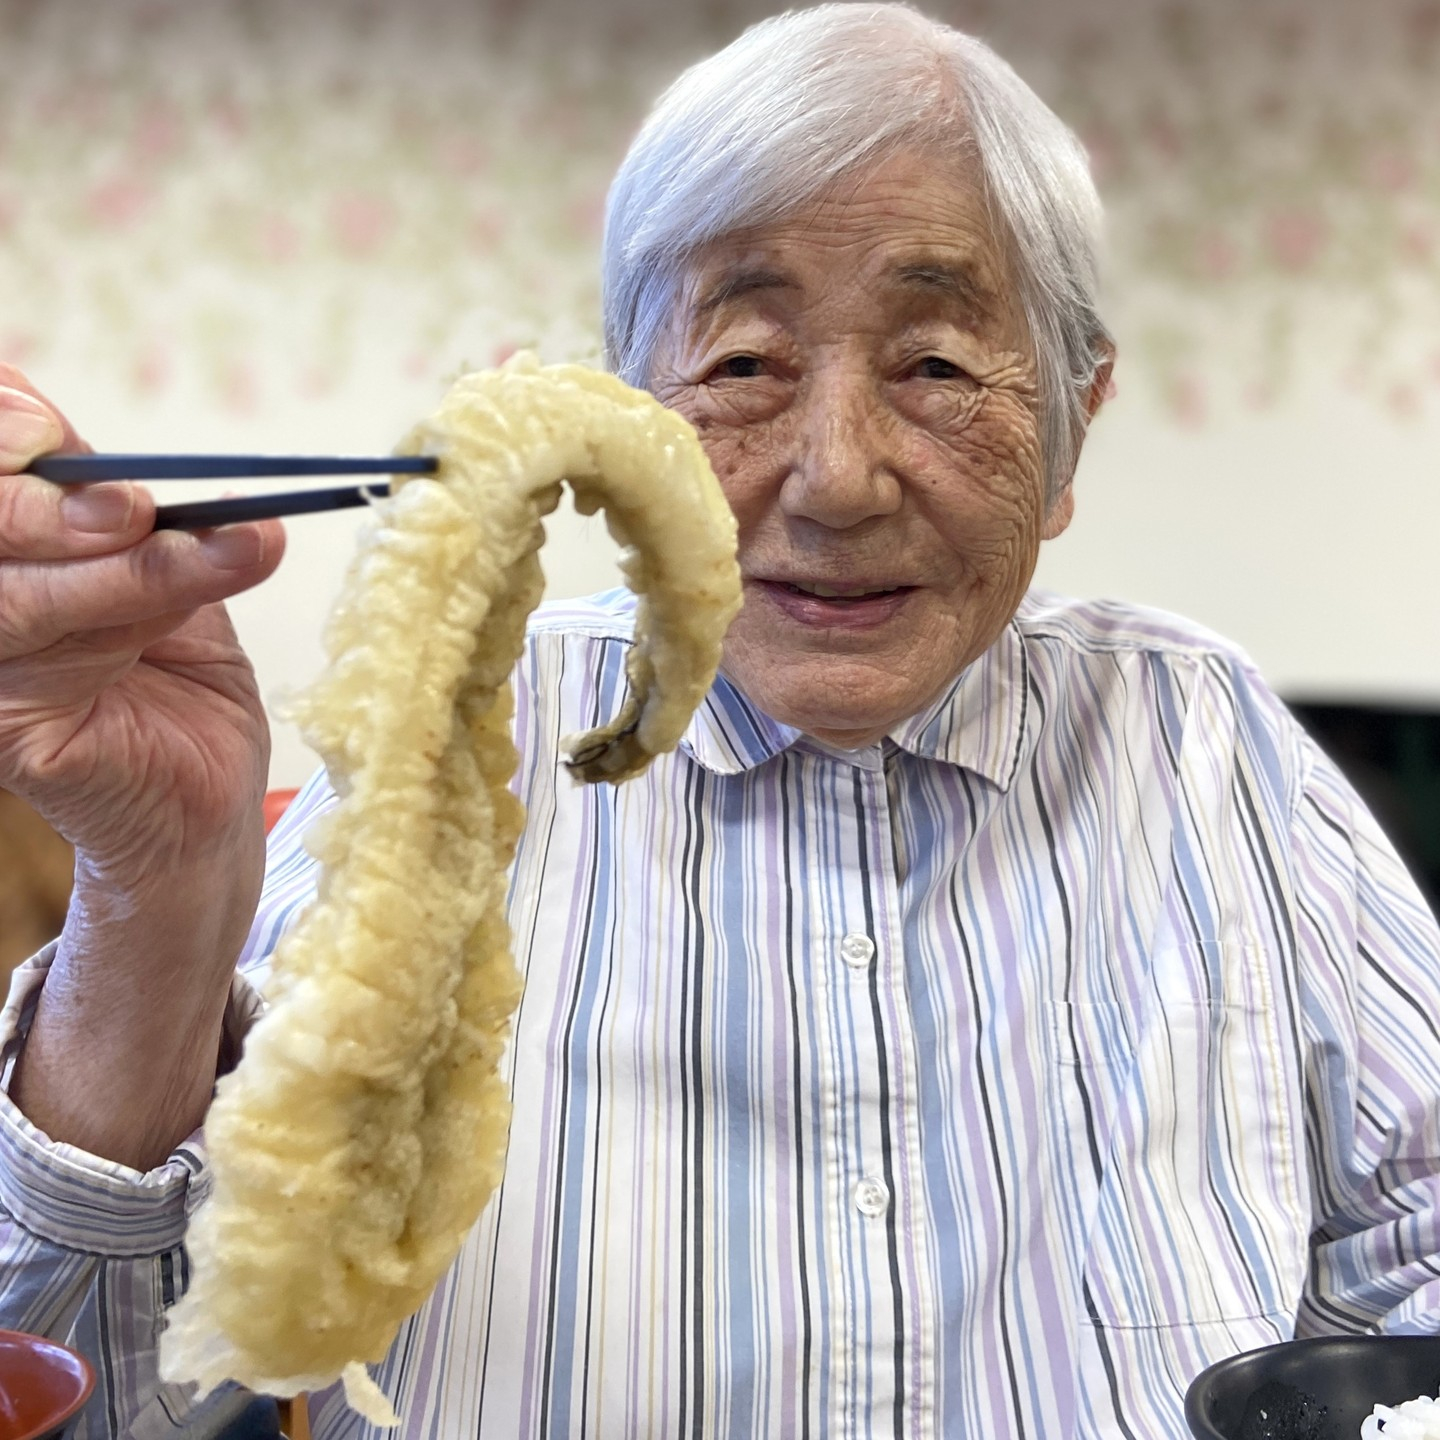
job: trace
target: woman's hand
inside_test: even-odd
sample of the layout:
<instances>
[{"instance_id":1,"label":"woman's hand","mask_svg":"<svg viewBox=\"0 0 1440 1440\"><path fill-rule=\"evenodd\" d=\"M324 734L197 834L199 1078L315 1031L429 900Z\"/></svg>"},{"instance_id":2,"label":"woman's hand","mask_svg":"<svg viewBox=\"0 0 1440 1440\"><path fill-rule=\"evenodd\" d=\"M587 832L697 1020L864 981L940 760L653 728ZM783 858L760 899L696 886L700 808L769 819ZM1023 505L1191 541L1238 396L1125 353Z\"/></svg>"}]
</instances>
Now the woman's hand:
<instances>
[{"instance_id":1,"label":"woman's hand","mask_svg":"<svg viewBox=\"0 0 1440 1440\"><path fill-rule=\"evenodd\" d=\"M202 1118L214 1080L221 1021L236 957L254 913L263 872L262 801L268 767L268 730L255 679L220 601L269 577L281 559L284 533L276 522L229 527L206 534L153 530L154 501L137 485L54 486L24 473L40 453L86 449L68 423L16 370L0 365L0 787L21 794L77 848L76 886L62 939L12 1085L12 1096L37 1126L55 1138L144 1169L160 1161Z\"/></svg>"},{"instance_id":2,"label":"woman's hand","mask_svg":"<svg viewBox=\"0 0 1440 1440\"><path fill-rule=\"evenodd\" d=\"M65 420L16 372L0 365L0 786L25 796L77 849L90 869L123 885L231 845L259 811L268 763L268 730L252 672L218 601L268 578L280 561L284 533L276 522L229 527L200 536L182 531L153 532L154 504L145 489L125 483L61 488L22 473L41 452L86 449Z\"/></svg>"}]
</instances>

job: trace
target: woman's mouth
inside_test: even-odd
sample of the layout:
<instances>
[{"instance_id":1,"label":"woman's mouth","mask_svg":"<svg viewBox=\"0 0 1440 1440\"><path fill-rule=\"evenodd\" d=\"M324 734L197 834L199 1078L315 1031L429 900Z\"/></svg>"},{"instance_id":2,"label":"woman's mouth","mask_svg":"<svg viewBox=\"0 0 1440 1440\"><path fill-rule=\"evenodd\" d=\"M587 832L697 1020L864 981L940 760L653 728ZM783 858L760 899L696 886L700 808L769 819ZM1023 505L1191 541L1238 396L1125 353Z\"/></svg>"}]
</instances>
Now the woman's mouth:
<instances>
[{"instance_id":1,"label":"woman's mouth","mask_svg":"<svg viewBox=\"0 0 1440 1440\"><path fill-rule=\"evenodd\" d=\"M863 582L843 585L816 581L786 581L752 580L766 598L791 619L809 626L824 627L864 628L885 623L902 609L917 587Z\"/></svg>"},{"instance_id":2,"label":"woman's mouth","mask_svg":"<svg viewBox=\"0 0 1440 1440\"><path fill-rule=\"evenodd\" d=\"M861 587L837 587L817 582L782 582L787 590L799 594L808 594L827 599L855 600L896 593L901 587L895 586L871 588Z\"/></svg>"}]
</instances>

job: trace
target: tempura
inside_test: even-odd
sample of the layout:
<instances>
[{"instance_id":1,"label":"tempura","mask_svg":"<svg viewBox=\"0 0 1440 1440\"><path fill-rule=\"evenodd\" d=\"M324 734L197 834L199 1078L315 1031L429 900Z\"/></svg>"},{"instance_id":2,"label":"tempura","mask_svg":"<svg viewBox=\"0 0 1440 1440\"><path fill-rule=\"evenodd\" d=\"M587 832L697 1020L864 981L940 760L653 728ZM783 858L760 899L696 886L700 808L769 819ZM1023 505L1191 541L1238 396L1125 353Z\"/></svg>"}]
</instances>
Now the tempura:
<instances>
[{"instance_id":1,"label":"tempura","mask_svg":"<svg viewBox=\"0 0 1440 1440\"><path fill-rule=\"evenodd\" d=\"M568 479L582 511L602 506L639 602L628 698L612 723L572 742L572 771L584 781L625 779L674 746L714 678L724 631L740 604L734 521L690 425L650 397L605 374L518 357L499 370L465 376L399 450L439 456L438 477L398 479L354 561L326 634L328 668L292 710L325 762L340 802L307 839L321 866L318 895L275 952L269 1010L251 1031L238 1069L222 1079L206 1124L215 1191L194 1217L187 1239L193 1280L161 1341L162 1374L210 1388L228 1379L282 1397L344 1379L350 1404L375 1422L394 1423L393 1409L367 1374L443 1274L501 1178L510 1111L500 1066L520 990L504 915L507 873L524 815L506 785L516 766L508 678L522 648L526 618L541 596L542 522Z\"/></svg>"}]
</instances>

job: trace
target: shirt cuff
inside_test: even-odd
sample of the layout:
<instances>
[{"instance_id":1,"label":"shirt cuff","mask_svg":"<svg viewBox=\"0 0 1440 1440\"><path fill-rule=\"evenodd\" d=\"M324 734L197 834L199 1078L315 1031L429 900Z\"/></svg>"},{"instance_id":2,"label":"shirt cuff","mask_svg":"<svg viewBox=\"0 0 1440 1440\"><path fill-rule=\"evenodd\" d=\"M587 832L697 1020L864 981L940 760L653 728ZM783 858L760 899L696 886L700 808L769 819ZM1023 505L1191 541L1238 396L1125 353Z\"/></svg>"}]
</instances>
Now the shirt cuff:
<instances>
[{"instance_id":1,"label":"shirt cuff","mask_svg":"<svg viewBox=\"0 0 1440 1440\"><path fill-rule=\"evenodd\" d=\"M10 1082L58 946L53 943L13 971L6 1003L0 1013L0 1208L35 1237L84 1253L129 1258L157 1254L180 1244L188 1217L209 1193L211 1183L200 1129L180 1144L165 1163L145 1173L48 1137L26 1118L9 1096ZM237 1056L246 1033L264 1006L251 984L236 974L226 1010L221 1056Z\"/></svg>"}]
</instances>

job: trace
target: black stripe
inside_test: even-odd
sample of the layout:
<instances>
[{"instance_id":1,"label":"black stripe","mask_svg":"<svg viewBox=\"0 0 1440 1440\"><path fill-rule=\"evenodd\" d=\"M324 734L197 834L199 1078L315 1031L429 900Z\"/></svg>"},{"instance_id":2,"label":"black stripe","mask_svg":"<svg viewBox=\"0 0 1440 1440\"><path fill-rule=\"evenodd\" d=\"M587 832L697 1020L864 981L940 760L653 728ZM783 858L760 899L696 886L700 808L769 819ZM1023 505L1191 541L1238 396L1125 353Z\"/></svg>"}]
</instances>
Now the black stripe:
<instances>
[{"instance_id":1,"label":"black stripe","mask_svg":"<svg viewBox=\"0 0 1440 1440\"><path fill-rule=\"evenodd\" d=\"M1064 950L1064 994L1073 994L1074 928L1070 902L1059 860L1055 831L1047 810L1038 766L1032 767L1031 778L1037 813L1041 823L1056 894L1061 908ZM1077 1066L1074 1077L1076 1088L1081 1100L1086 1141L1096 1182L1100 1183L1103 1172L1093 1103L1081 1069ZM1117 1417L1119 1409L1112 1362L1102 1327L1095 1323L1094 1328L1103 1363L1110 1381ZM1079 1054L1074 1006L1065 1008L1072 1053ZM1082 1260L1082 1285L1087 1305L1094 1320L1095 1310ZM1047 719L1043 704L1037 692L1035 701L1039 715L1037 728L1043 731ZM1018 1411L1019 1400L1012 1371L1012 1386ZM978 1016L979 996L974 996ZM990 1122L987 1098L987 1128Z\"/></svg>"},{"instance_id":2,"label":"black stripe","mask_svg":"<svg viewBox=\"0 0 1440 1440\"><path fill-rule=\"evenodd\" d=\"M1117 1375L1111 1355L1104 1325L1100 1318L1087 1279L1083 1283L1083 1296L1105 1373L1110 1396L1112 1413L1116 1423L1126 1440L1140 1440L1125 1419L1122 1407Z\"/></svg>"},{"instance_id":3,"label":"black stripe","mask_svg":"<svg viewBox=\"0 0 1440 1440\"><path fill-rule=\"evenodd\" d=\"M1410 992L1403 988L1400 984L1366 947L1357 941L1357 951L1360 957L1380 979L1384 981L1407 1006L1411 1007L1435 1040L1440 1044L1440 1033L1433 1018Z\"/></svg>"},{"instance_id":4,"label":"black stripe","mask_svg":"<svg viewBox=\"0 0 1440 1440\"><path fill-rule=\"evenodd\" d=\"M549 1434L551 1394L555 1349L562 1225L565 1170L564 1145L571 1099L572 1055L577 1012L585 980L584 964L578 966L567 1010L559 1053L561 1057L557 1136L550 1265L547 1287L546 1334L541 1383L540 1434ZM595 897L598 886L598 845L589 847L589 869L578 952L582 956L586 953L594 917ZM590 726L599 724L597 693Z\"/></svg>"},{"instance_id":5,"label":"black stripe","mask_svg":"<svg viewBox=\"0 0 1440 1440\"><path fill-rule=\"evenodd\" d=\"M892 1434L899 1440L904 1434L905 1378L904 1361L904 1309L898 1251L896 1216L899 1200L892 1157L889 1069L878 983L879 960L869 966L869 992L877 1055L883 1176L892 1201L886 1214L886 1246L892 1293L892 1304L895 1339L893 1359L895 1375L895 1396ZM867 819L860 770L854 769L852 776L857 823L858 867L861 883L866 934L874 941L876 930L870 880L870 870L866 832Z\"/></svg>"},{"instance_id":6,"label":"black stripe","mask_svg":"<svg viewBox=\"0 0 1440 1440\"><path fill-rule=\"evenodd\" d=\"M906 752L895 746L885 757L883 768L885 780L887 809L892 821L889 827L891 844L891 860L896 887L903 887L911 866L910 856L912 848L905 826L907 800L901 791L900 772L905 763ZM924 795L927 789L923 772L916 775L913 785Z\"/></svg>"},{"instance_id":7,"label":"black stripe","mask_svg":"<svg viewBox=\"0 0 1440 1440\"><path fill-rule=\"evenodd\" d=\"M1252 857L1264 863L1259 872L1265 883L1261 887L1264 896L1273 934L1284 955L1293 954L1295 947L1295 934L1288 909L1277 909L1277 897L1283 895L1283 887L1270 848L1261 841L1264 831L1253 792L1239 763L1241 756L1236 754L1235 787L1242 804L1242 815L1248 823L1242 827L1250 847Z\"/></svg>"},{"instance_id":8,"label":"black stripe","mask_svg":"<svg viewBox=\"0 0 1440 1440\"><path fill-rule=\"evenodd\" d=\"M1073 995L1074 944L1073 923L1070 903L1059 861L1054 829L1046 808L1038 766L1031 769L1031 779L1038 816L1044 833L1046 849L1056 893L1061 909L1064 946L1064 995ZM1095 1176L1098 1182L1103 1169L1098 1143L1094 1111L1088 1088L1084 1083L1081 1070L1076 1068L1076 1084L1082 1103L1087 1144ZM1068 1006L1066 1010L1072 1053L1079 1054L1078 1037L1076 1033L1074 1006ZM970 804L972 828L977 823L973 796L967 775L962 777ZM1043 730L1046 719L1043 703L1037 694L1035 702L1039 713L1038 728Z\"/></svg>"},{"instance_id":9,"label":"black stripe","mask_svg":"<svg viewBox=\"0 0 1440 1440\"><path fill-rule=\"evenodd\" d=\"M703 1097L703 979L705 957L705 931L702 908L701 881L705 833L705 792L708 781L706 772L698 766L690 766L694 781L690 796L694 842L689 873L689 907L694 920L694 933L683 953L690 973L695 977L690 1016L691 1073L694 1081L692 1141L694 1194L697 1198L693 1229L692 1359L693 1409L691 1432L695 1440L706 1440L704 1348L706 1300L702 1286L705 1258L704 1197L706 1184L704 1152L705 1120Z\"/></svg>"},{"instance_id":10,"label":"black stripe","mask_svg":"<svg viewBox=\"0 0 1440 1440\"><path fill-rule=\"evenodd\" d=\"M181 1429L186 1422L177 1409L176 1404L172 1403L171 1398L162 1391L156 1397L166 1418L172 1426ZM186 1399L181 1398L178 1405L185 1410L193 1411L191 1406Z\"/></svg>"},{"instance_id":11,"label":"black stripe","mask_svg":"<svg viewBox=\"0 0 1440 1440\"><path fill-rule=\"evenodd\" d=\"M1339 837L1344 843L1346 850L1354 851L1356 837L1325 810L1314 796L1304 792L1301 798L1308 808L1312 809L1316 817Z\"/></svg>"},{"instance_id":12,"label":"black stripe","mask_svg":"<svg viewBox=\"0 0 1440 1440\"><path fill-rule=\"evenodd\" d=\"M1018 1376L1019 1371L1007 1312L1010 1302L1010 1209L1004 1181L996 1124L981 1049L984 1029L982 1003L975 971L975 960L964 925L955 884L950 885L950 903L956 936L962 951L975 1029L974 1062L977 1084L980 1094L995 1186L998 1194L1001 1229L999 1271L999 1321L1015 1426L1014 1436L1006 1440L1023 1440L1026 1434ZM969 807L969 833L974 835L978 818L970 774L962 769L958 773Z\"/></svg>"},{"instance_id":13,"label":"black stripe","mask_svg":"<svg viewBox=\"0 0 1440 1440\"><path fill-rule=\"evenodd\" d=\"M1356 1104L1356 1112L1367 1121L1377 1135L1383 1135L1387 1129L1388 1122L1377 1115L1357 1095ZM1387 1200L1405 1210L1404 1206L1398 1194L1387 1192Z\"/></svg>"},{"instance_id":14,"label":"black stripe","mask_svg":"<svg viewBox=\"0 0 1440 1440\"><path fill-rule=\"evenodd\" d=\"M680 1179L679 1250L677 1359L679 1372L677 1434L683 1436L688 1428L690 1394L687 1377L692 1360L689 1341L690 1273L688 1264L692 1196L690 1130L692 1119L690 1096L693 1082L682 1044L677 1046L681 1133L680 1154ZM683 908L681 944L678 962L682 966L678 1013L682 1037L691 1000L691 929L693 918L691 906ZM693 827L687 827L681 855L682 897L684 893L683 878L689 871L691 850L695 836ZM685 786L687 810L698 767L687 767Z\"/></svg>"},{"instance_id":15,"label":"black stripe","mask_svg":"<svg viewBox=\"0 0 1440 1440\"><path fill-rule=\"evenodd\" d=\"M792 1090L791 1113L794 1118L794 1150L796 1177L799 1281L801 1308L801 1363L802 1403L800 1440L808 1440L811 1434L812 1322L807 1265L807 1247L803 1121L806 1111L802 1089L801 1062L802 1039L793 937L795 929L794 896L791 862L792 823L789 791L793 763L789 754L782 754L779 761L782 867L785 915L785 972L789 989L792 1054Z\"/></svg>"},{"instance_id":16,"label":"black stripe","mask_svg":"<svg viewBox=\"0 0 1440 1440\"><path fill-rule=\"evenodd\" d=\"M1236 753L1235 788L1241 800L1242 827L1252 858L1252 869L1260 874L1264 882L1261 887L1280 957L1279 970L1285 997L1284 1018L1293 1054L1298 1058L1304 1053L1296 1000L1291 981L1291 968L1295 963L1298 944L1293 914L1286 900L1286 892L1270 846L1264 843L1265 833L1254 792L1240 763L1241 755ZM1213 1182L1210 1186L1219 1210L1236 1243L1238 1253L1243 1254L1231 1223L1229 1207L1223 1203ZM1260 1294L1258 1280L1249 1264L1240 1266L1258 1303L1267 1304ZM1273 1252L1271 1273L1276 1273Z\"/></svg>"},{"instance_id":17,"label":"black stripe","mask_svg":"<svg viewBox=\"0 0 1440 1440\"><path fill-rule=\"evenodd\" d=\"M1315 1190L1321 1216L1333 1216L1342 1201L1331 1183L1331 1177L1339 1174L1344 1166L1335 1162L1330 1145L1331 1132L1326 1098L1317 1091L1305 1066L1305 1096L1304 1101L1307 1155L1311 1157L1310 1176ZM1324 1232L1322 1226L1314 1232L1317 1237Z\"/></svg>"},{"instance_id":18,"label":"black stripe","mask_svg":"<svg viewBox=\"0 0 1440 1440\"><path fill-rule=\"evenodd\" d=\"M689 819L681 860L682 895L686 901L681 944L682 979L679 1012L683 1038L679 1070L682 1132L681 1150L680 1249L678 1360L680 1375L677 1435L689 1432L697 1440L705 1440L704 1298L701 1282L704 1271L704 1121L701 1080L703 1063L702 988L705 943L701 912L705 772L699 764L686 764L685 804Z\"/></svg>"},{"instance_id":19,"label":"black stripe","mask_svg":"<svg viewBox=\"0 0 1440 1440\"><path fill-rule=\"evenodd\" d=\"M1287 913L1287 932L1291 941L1291 947L1283 956L1279 972L1284 991L1287 1026L1298 1071L1303 1074L1303 1059L1305 1048L1301 1022L1301 1007L1291 969L1298 969L1299 939L1294 917ZM1302 916L1308 915L1303 896L1297 889L1290 895L1291 903ZM1295 849L1295 831L1298 808L1298 802L1291 808L1289 816L1291 851ZM1320 934L1321 926L1315 925L1316 933Z\"/></svg>"},{"instance_id":20,"label":"black stripe","mask_svg":"<svg viewBox=\"0 0 1440 1440\"><path fill-rule=\"evenodd\" d=\"M1174 773L1177 794L1176 811L1171 813L1170 876L1170 888L1179 898L1183 906L1191 937L1197 947L1202 947L1209 932L1202 927L1189 890L1180 872L1176 836L1181 827L1178 811L1182 805L1188 817L1194 818L1194 808L1189 790L1184 786L1180 763L1180 752L1174 746L1168 726L1162 726L1159 731ZM1209 882L1208 892L1213 895L1218 892L1214 877L1209 870L1210 856L1202 850L1196 852L1198 861L1206 873ZM1184 723L1182 718L1180 749L1184 748ZM1208 969L1205 973L1208 993ZM1178 697L1171 697L1178 704ZM1153 984L1153 964L1151 978Z\"/></svg>"},{"instance_id":21,"label":"black stripe","mask_svg":"<svg viewBox=\"0 0 1440 1440\"><path fill-rule=\"evenodd\" d=\"M111 1361L112 1354L109 1318L109 1298L108 1265L102 1261L96 1271L96 1305L99 1336L99 1355L93 1358L104 1388L110 1435L120 1435L116 1378Z\"/></svg>"},{"instance_id":22,"label":"black stripe","mask_svg":"<svg viewBox=\"0 0 1440 1440\"><path fill-rule=\"evenodd\" d=\"M614 964L608 963L606 969L604 987L593 1030L595 1044L592 1082L594 1099L593 1152L598 1161L591 1166L589 1242L586 1287L584 1340L582 1347L585 1358L579 1424L572 1423L572 1433L588 1434L587 1422L590 1372L590 1352L593 1323L596 1261L603 1251L598 1236L598 1197L601 1169L598 1159L602 1152L602 1084L601 1039L613 986ZM611 786L602 799L609 805L614 792Z\"/></svg>"},{"instance_id":23,"label":"black stripe","mask_svg":"<svg viewBox=\"0 0 1440 1440\"><path fill-rule=\"evenodd\" d=\"M1017 620L1012 619L1011 623L1018 643L1021 665L1021 713L1017 729L1016 744L1011 766L1005 782L1007 788L1013 783L1020 769L1026 739L1031 682L1027 648L1024 635Z\"/></svg>"},{"instance_id":24,"label":"black stripe","mask_svg":"<svg viewBox=\"0 0 1440 1440\"><path fill-rule=\"evenodd\" d=\"M393 1403L400 1405L405 1379L409 1371L411 1358L415 1345L416 1332L419 1328L419 1313L410 1316L402 1325L391 1347L390 1354L396 1357L391 1371L395 1392L391 1397ZM387 1356L382 1364L388 1363L391 1356Z\"/></svg>"},{"instance_id":25,"label":"black stripe","mask_svg":"<svg viewBox=\"0 0 1440 1440\"><path fill-rule=\"evenodd\" d=\"M1358 1333L1370 1329L1373 1321L1367 1312L1346 1307L1339 1296L1322 1291L1319 1273L1321 1263L1320 1248L1312 1245L1310 1271L1310 1281L1302 1290L1301 1305L1325 1319L1311 1333L1336 1332Z\"/></svg>"},{"instance_id":26,"label":"black stripe","mask_svg":"<svg viewBox=\"0 0 1440 1440\"><path fill-rule=\"evenodd\" d=\"M485 1307L484 1341L480 1361L480 1383L478 1391L475 1429L477 1436L482 1430L488 1375L489 1345L495 1308L498 1268L492 1251L489 1284ZM550 875L550 854L558 808L555 802L552 773L551 802L539 866L540 886L537 891L535 908L538 912L545 884ZM506 1190L502 1171L501 1181L493 1198L495 1208L494 1233L498 1247L503 1219ZM513 1021L512 1042L519 1035L529 988L523 984ZM545 753L559 755L562 724L557 710L551 741ZM560 647L558 673L554 688L557 694L563 693L566 651L564 645ZM532 921L529 946L525 959L525 976L528 977L534 956L535 926ZM512 1064L509 1098L513 1108L515 1068ZM527 815L526 831L534 831L533 815Z\"/></svg>"}]
</instances>

